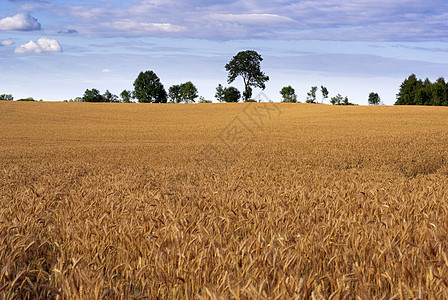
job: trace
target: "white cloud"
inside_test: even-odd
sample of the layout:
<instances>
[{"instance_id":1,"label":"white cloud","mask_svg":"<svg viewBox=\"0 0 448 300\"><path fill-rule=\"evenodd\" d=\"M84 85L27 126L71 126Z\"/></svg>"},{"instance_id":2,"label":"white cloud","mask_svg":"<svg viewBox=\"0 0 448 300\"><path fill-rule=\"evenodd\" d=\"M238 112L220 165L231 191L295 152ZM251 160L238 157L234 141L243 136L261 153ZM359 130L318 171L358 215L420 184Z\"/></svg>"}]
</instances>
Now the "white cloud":
<instances>
[{"instance_id":1,"label":"white cloud","mask_svg":"<svg viewBox=\"0 0 448 300\"><path fill-rule=\"evenodd\" d=\"M187 27L174 25L169 23L155 23L137 22L129 20L112 22L104 23L100 24L107 28L123 31L129 32L130 34L134 33L139 34L151 32L178 32L185 31Z\"/></svg>"},{"instance_id":2,"label":"white cloud","mask_svg":"<svg viewBox=\"0 0 448 300\"><path fill-rule=\"evenodd\" d=\"M31 41L26 44L20 46L16 48L14 52L17 54L38 54L52 52L62 52L62 48L61 47L57 40L45 38L42 37L37 40L37 42Z\"/></svg>"},{"instance_id":3,"label":"white cloud","mask_svg":"<svg viewBox=\"0 0 448 300\"><path fill-rule=\"evenodd\" d=\"M111 73L112 71L111 70L106 68L107 69L103 69L102 72L103 73Z\"/></svg>"},{"instance_id":4,"label":"white cloud","mask_svg":"<svg viewBox=\"0 0 448 300\"><path fill-rule=\"evenodd\" d=\"M8 40L4 40L0 41L0 46L10 46L14 44L14 42L10 39L6 39Z\"/></svg>"},{"instance_id":5,"label":"white cloud","mask_svg":"<svg viewBox=\"0 0 448 300\"><path fill-rule=\"evenodd\" d=\"M290 18L274 14L214 14L210 16L213 19L228 22L236 22L242 24L251 24L264 25L284 23L290 23L295 21Z\"/></svg>"},{"instance_id":6,"label":"white cloud","mask_svg":"<svg viewBox=\"0 0 448 300\"><path fill-rule=\"evenodd\" d=\"M28 14L21 13L16 15L12 17L7 17L3 19L0 20L0 30L10 30L25 31L40 30L41 28L41 24L35 18Z\"/></svg>"}]
</instances>

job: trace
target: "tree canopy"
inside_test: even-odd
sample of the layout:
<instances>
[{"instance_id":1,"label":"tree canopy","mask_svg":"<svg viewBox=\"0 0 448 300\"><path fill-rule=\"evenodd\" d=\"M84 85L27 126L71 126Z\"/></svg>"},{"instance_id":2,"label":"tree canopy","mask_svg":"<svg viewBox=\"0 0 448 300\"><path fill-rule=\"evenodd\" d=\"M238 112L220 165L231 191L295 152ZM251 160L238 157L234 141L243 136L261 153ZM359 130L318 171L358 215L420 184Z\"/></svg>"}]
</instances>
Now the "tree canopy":
<instances>
[{"instance_id":1,"label":"tree canopy","mask_svg":"<svg viewBox=\"0 0 448 300\"><path fill-rule=\"evenodd\" d=\"M88 89L87 88L82 99L83 102L106 102L98 89L97 89L94 88L90 90Z\"/></svg>"},{"instance_id":2,"label":"tree canopy","mask_svg":"<svg viewBox=\"0 0 448 300\"><path fill-rule=\"evenodd\" d=\"M140 73L134 82L134 89L133 96L141 103L167 103L167 94L165 89L158 76L152 71L147 71Z\"/></svg>"},{"instance_id":3,"label":"tree canopy","mask_svg":"<svg viewBox=\"0 0 448 300\"><path fill-rule=\"evenodd\" d=\"M309 103L316 103L316 95L318 88L317 86L313 86L313 88L312 86L310 92L307 93L307 98L306 102Z\"/></svg>"},{"instance_id":4,"label":"tree canopy","mask_svg":"<svg viewBox=\"0 0 448 300\"><path fill-rule=\"evenodd\" d=\"M241 95L240 91L236 88L231 86L231 87L226 88L224 92L224 101L229 102L238 102L241 97Z\"/></svg>"},{"instance_id":5,"label":"tree canopy","mask_svg":"<svg viewBox=\"0 0 448 300\"><path fill-rule=\"evenodd\" d=\"M269 81L269 76L265 75L261 70L261 61L263 60L260 54L255 51L251 50L242 51L235 55L231 60L225 67L228 72L228 84L232 83L236 78L240 76L243 78L244 88L244 100L248 100L252 93L251 87L265 89L265 82Z\"/></svg>"},{"instance_id":6,"label":"tree canopy","mask_svg":"<svg viewBox=\"0 0 448 300\"><path fill-rule=\"evenodd\" d=\"M282 102L286 102L295 103L297 102L297 95L295 94L295 90L290 85L288 86L283 87L280 93L282 96Z\"/></svg>"},{"instance_id":7,"label":"tree canopy","mask_svg":"<svg viewBox=\"0 0 448 300\"><path fill-rule=\"evenodd\" d=\"M188 82L176 85L172 85L169 89L168 96L170 98L170 102L177 103L185 102L187 103L191 102L195 102L195 99L198 98L198 91L195 85L190 81L188 81Z\"/></svg>"},{"instance_id":8,"label":"tree canopy","mask_svg":"<svg viewBox=\"0 0 448 300\"><path fill-rule=\"evenodd\" d=\"M324 100L328 98L329 92L327 88L323 86L321 86L322 100L322 104L324 101Z\"/></svg>"},{"instance_id":9,"label":"tree canopy","mask_svg":"<svg viewBox=\"0 0 448 300\"><path fill-rule=\"evenodd\" d=\"M379 105L381 101L380 97L379 97L378 93L371 92L369 95L368 101L369 105Z\"/></svg>"},{"instance_id":10,"label":"tree canopy","mask_svg":"<svg viewBox=\"0 0 448 300\"><path fill-rule=\"evenodd\" d=\"M198 98L198 91L195 85L190 81L187 82L182 84L181 87L180 91L181 99L187 103L190 102L195 102L195 99Z\"/></svg>"},{"instance_id":11,"label":"tree canopy","mask_svg":"<svg viewBox=\"0 0 448 300\"><path fill-rule=\"evenodd\" d=\"M127 103L131 103L132 101L131 102L132 96L132 92L127 90L123 90L120 95L122 99L122 102Z\"/></svg>"},{"instance_id":12,"label":"tree canopy","mask_svg":"<svg viewBox=\"0 0 448 300\"><path fill-rule=\"evenodd\" d=\"M224 88L220 83L216 89L216 91L215 98L220 102L238 102L241 97L241 93L240 92L237 88L233 87L228 87Z\"/></svg>"},{"instance_id":13,"label":"tree canopy","mask_svg":"<svg viewBox=\"0 0 448 300\"><path fill-rule=\"evenodd\" d=\"M182 86L180 85L173 85L169 88L168 92L168 96L170 100L170 102L174 103L178 103L182 102L182 98L181 93Z\"/></svg>"},{"instance_id":14,"label":"tree canopy","mask_svg":"<svg viewBox=\"0 0 448 300\"><path fill-rule=\"evenodd\" d=\"M84 95L81 99L82 102L120 102L118 96L117 96L113 94L108 90L102 95L101 95L99 90L94 88L90 90L88 89L87 89L84 94Z\"/></svg>"},{"instance_id":15,"label":"tree canopy","mask_svg":"<svg viewBox=\"0 0 448 300\"><path fill-rule=\"evenodd\" d=\"M352 103L350 103L348 97L345 97L345 98L339 94L335 95L337 96L331 98L330 101L331 104L336 105L355 105Z\"/></svg>"},{"instance_id":16,"label":"tree canopy","mask_svg":"<svg viewBox=\"0 0 448 300\"><path fill-rule=\"evenodd\" d=\"M120 102L118 96L117 96L113 94L108 90L107 89L103 96L104 100L104 102L114 102L112 103Z\"/></svg>"}]
</instances>

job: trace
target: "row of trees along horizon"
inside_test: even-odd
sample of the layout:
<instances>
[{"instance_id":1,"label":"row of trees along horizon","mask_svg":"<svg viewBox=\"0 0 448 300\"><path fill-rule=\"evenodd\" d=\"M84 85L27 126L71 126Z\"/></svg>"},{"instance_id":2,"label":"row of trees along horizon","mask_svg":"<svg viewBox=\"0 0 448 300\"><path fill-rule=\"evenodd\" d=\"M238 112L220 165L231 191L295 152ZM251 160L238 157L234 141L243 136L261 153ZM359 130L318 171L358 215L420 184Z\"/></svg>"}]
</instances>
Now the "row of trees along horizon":
<instances>
[{"instance_id":1,"label":"row of trees along horizon","mask_svg":"<svg viewBox=\"0 0 448 300\"><path fill-rule=\"evenodd\" d=\"M133 103L135 99L140 103L190 103L195 102L199 98L199 103L211 103L212 101L199 96L197 87L190 81L176 85L172 85L167 92L156 73L150 70L140 73L133 83L134 91L123 90L119 97L108 90L103 94L95 88L86 90L83 96L64 102L90 102ZM215 98L220 102L237 102L241 99L246 102L256 102L251 98L253 88L265 89L265 83L270 79L261 69L262 56L255 51L247 50L236 54L225 67L228 74L227 82L230 84L235 81L237 77L242 77L244 85L243 93L233 86L225 87L220 84L216 89ZM421 105L448 106L448 85L442 76L433 83L427 78L423 81L417 78L413 73L401 84L395 105ZM296 103L300 102L293 87L289 85L282 88L280 92L283 102ZM353 105L347 98L338 94L330 99L330 103L334 105ZM313 85L307 94L306 103L318 103L317 95L319 88ZM371 106L382 104L380 97L376 92L369 93L368 102ZM329 98L329 90L321 85L320 90L322 103ZM0 100L14 101L13 96L9 94L1 94ZM16 101L35 101L32 97Z\"/></svg>"}]
</instances>

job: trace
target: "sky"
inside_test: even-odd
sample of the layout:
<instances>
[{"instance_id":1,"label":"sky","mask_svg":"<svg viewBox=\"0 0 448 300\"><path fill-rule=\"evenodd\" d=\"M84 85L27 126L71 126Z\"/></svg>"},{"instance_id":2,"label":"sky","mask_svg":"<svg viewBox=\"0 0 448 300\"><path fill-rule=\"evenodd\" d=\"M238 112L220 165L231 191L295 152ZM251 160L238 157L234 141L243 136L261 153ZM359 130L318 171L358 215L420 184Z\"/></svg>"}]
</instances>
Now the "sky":
<instances>
[{"instance_id":1,"label":"sky","mask_svg":"<svg viewBox=\"0 0 448 300\"><path fill-rule=\"evenodd\" d=\"M118 96L124 89L132 90L134 80L141 71L151 70L156 73L167 90L172 85L192 81L205 99L213 100L218 84L244 89L241 78L228 85L225 66L239 51L256 50L263 58L261 68L270 78L263 93L273 101L280 101L280 89L291 84L302 103L312 86L327 86L331 97L340 94L356 104L366 105L370 91L378 93L385 105L394 105L401 82L413 73L423 79L435 80L448 72L448 1L444 0L313 0L256 0L217 1L139 0L122 1L114 0L0 0L0 94L12 94L15 99L31 97L51 101L61 101L83 96L85 90L95 88L104 93L107 89ZM262 90L254 89L254 96Z\"/></svg>"}]
</instances>

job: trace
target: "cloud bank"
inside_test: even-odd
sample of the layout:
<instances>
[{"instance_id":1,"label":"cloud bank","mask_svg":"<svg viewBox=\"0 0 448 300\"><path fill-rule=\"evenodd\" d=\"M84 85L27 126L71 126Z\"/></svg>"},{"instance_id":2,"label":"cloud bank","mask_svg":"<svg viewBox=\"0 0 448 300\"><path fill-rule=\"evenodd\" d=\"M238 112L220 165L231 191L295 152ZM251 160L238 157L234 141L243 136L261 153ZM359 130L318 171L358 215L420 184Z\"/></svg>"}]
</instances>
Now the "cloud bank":
<instances>
[{"instance_id":1,"label":"cloud bank","mask_svg":"<svg viewBox=\"0 0 448 300\"><path fill-rule=\"evenodd\" d=\"M105 28L126 32L131 35L142 34L156 32L181 32L186 30L186 27L181 26L177 26L169 23L157 23L137 22L130 20L125 20L123 21L101 23L100 25Z\"/></svg>"},{"instance_id":2,"label":"cloud bank","mask_svg":"<svg viewBox=\"0 0 448 300\"><path fill-rule=\"evenodd\" d=\"M91 36L121 37L126 36L166 36L190 38L202 38L218 40L245 39L323 40L344 41L448 41L448 1L402 0L343 0L324 0L320 1L306 0L291 1L287 0L242 0L216 1L194 0L190 1L170 0L98 1L44 1L30 0L19 5L21 11L43 11L67 19L84 34ZM35 30L41 27L37 20L28 15L20 14L13 17L3 19L0 28L23 28L18 30Z\"/></svg>"},{"instance_id":3,"label":"cloud bank","mask_svg":"<svg viewBox=\"0 0 448 300\"><path fill-rule=\"evenodd\" d=\"M41 24L35 18L28 14L20 13L22 14L18 14L11 17L7 17L3 19L0 20L0 30L28 31L39 30L41 29Z\"/></svg>"},{"instance_id":4,"label":"cloud bank","mask_svg":"<svg viewBox=\"0 0 448 300\"><path fill-rule=\"evenodd\" d=\"M62 52L62 49L60 45L57 40L42 37L37 40L37 42L31 41L30 41L26 44L20 46L16 48L14 52L17 54L37 54L53 52Z\"/></svg>"},{"instance_id":5,"label":"cloud bank","mask_svg":"<svg viewBox=\"0 0 448 300\"><path fill-rule=\"evenodd\" d=\"M448 2L444 1L429 2L422 0L373 0L324 0L320 1L304 0L291 1L285 0L244 0L216 1L194 0L190 1L170 0L136 0L127 2L111 0L106 3L102 1L85 2L81 5L75 1L71 4L34 1L22 7L30 11L43 10L72 18L74 24L87 34L102 36L151 36L158 35L181 36L187 38L203 38L219 40L260 38L265 39L317 40L370 41L448 41Z\"/></svg>"}]
</instances>

